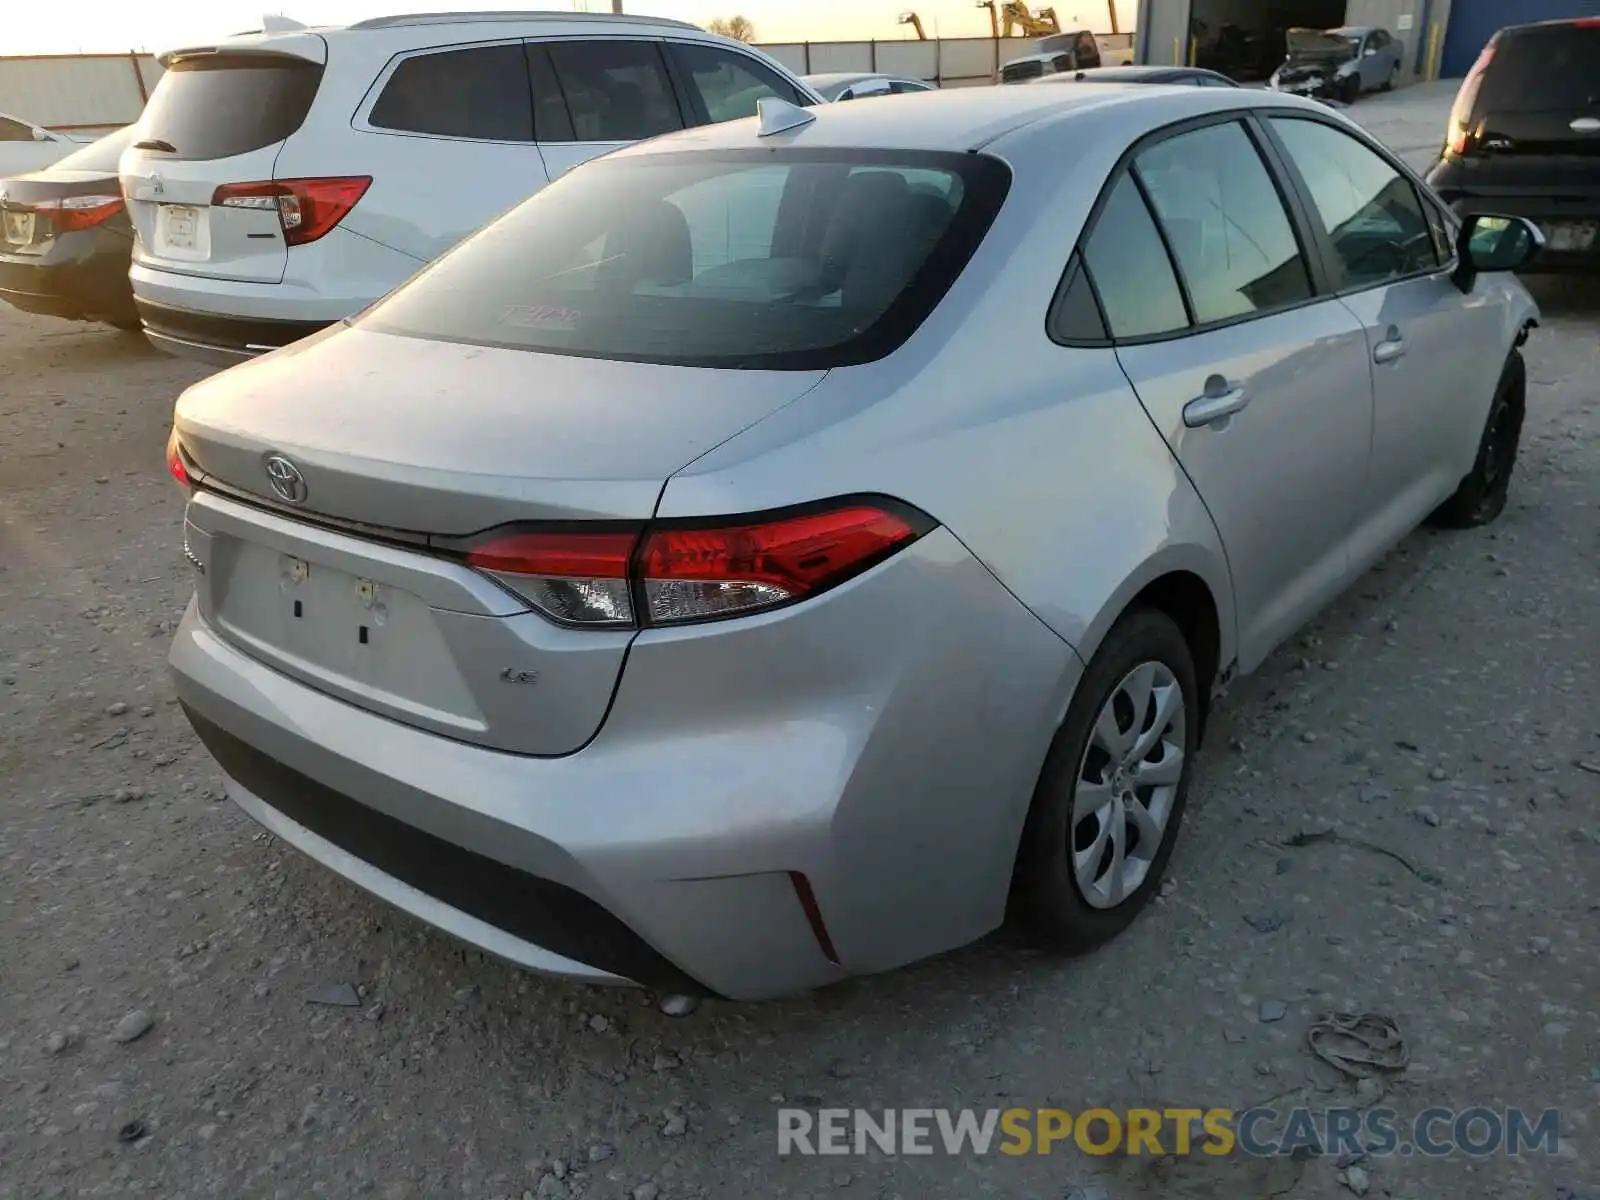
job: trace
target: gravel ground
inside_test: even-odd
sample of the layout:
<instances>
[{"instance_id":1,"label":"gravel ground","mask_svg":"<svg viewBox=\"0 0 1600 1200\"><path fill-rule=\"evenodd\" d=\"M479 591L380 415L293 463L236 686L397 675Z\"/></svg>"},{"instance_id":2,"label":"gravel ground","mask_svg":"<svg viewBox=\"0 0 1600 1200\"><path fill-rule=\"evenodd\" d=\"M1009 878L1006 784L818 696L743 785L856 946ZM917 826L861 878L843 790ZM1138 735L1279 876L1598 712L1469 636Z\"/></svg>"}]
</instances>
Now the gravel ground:
<instances>
[{"instance_id":1,"label":"gravel ground","mask_svg":"<svg viewBox=\"0 0 1600 1200\"><path fill-rule=\"evenodd\" d=\"M176 548L181 505L160 464L172 398L199 373L122 334L0 314L0 1141L0 1197L597 1197L1105 1197L1325 1198L1346 1195L1572 1200L1600 1194L1600 1134L1589 1115L1600 1095L1600 446L1600 283L1535 283L1547 320L1528 347L1530 410L1511 508L1491 531L1413 537L1220 707L1166 895L1124 938L1094 957L1069 964L1035 956L1001 938L928 964L779 1004L706 1004L688 1018L667 1018L646 994L549 984L488 959L395 913L269 838L219 795L219 777L173 704L162 655L189 588ZM1373 1103L1306 1052L1306 1022L1324 1008L1385 1013L1403 1030L1412 1058L1385 1100L1405 1114L1431 1106L1561 1108L1562 1153L1525 1159L1374 1158L1342 1173L1335 1160L1111 1159L1080 1156L778 1158L775 1109L796 1106L1222 1106ZM1434 87L1362 103L1355 112L1408 154L1425 157L1441 129L1449 92ZM1343 839L1285 846L1297 833L1331 829Z\"/></svg>"}]
</instances>

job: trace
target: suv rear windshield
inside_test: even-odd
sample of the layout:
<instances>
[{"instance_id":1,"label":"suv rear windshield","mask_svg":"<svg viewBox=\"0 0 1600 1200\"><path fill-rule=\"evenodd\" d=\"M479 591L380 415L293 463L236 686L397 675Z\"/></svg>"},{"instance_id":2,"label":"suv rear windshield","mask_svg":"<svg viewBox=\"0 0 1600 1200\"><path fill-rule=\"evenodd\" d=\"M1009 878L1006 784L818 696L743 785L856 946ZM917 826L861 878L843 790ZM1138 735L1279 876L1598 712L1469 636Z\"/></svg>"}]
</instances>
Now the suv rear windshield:
<instances>
[{"instance_id":1,"label":"suv rear windshield","mask_svg":"<svg viewBox=\"0 0 1600 1200\"><path fill-rule=\"evenodd\" d=\"M817 369L879 359L904 341L939 303L984 236L1008 189L1010 172L999 160L975 154L763 150L656 154L598 161L563 178L453 250L358 320L362 326L402 335L574 355L682 365L759 369Z\"/></svg>"},{"instance_id":2,"label":"suv rear windshield","mask_svg":"<svg viewBox=\"0 0 1600 1200\"><path fill-rule=\"evenodd\" d=\"M140 124L140 139L161 140L174 147L172 157L184 160L207 160L231 157L281 142L301 127L317 92L324 69L318 64L284 54L253 53L181 58L170 65L153 93Z\"/></svg>"},{"instance_id":3,"label":"suv rear windshield","mask_svg":"<svg viewBox=\"0 0 1600 1200\"><path fill-rule=\"evenodd\" d=\"M1600 26L1562 23L1502 33L1494 47L1494 54L1483 76L1476 109L1483 114L1584 110L1600 103Z\"/></svg>"}]
</instances>

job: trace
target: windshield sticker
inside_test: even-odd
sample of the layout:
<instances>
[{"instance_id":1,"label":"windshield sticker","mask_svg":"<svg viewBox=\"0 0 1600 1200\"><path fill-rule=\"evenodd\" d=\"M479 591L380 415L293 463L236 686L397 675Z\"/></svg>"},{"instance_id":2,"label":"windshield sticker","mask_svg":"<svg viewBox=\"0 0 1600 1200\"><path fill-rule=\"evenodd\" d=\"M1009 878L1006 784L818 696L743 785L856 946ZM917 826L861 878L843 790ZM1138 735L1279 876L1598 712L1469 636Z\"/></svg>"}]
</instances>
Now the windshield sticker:
<instances>
[{"instance_id":1,"label":"windshield sticker","mask_svg":"<svg viewBox=\"0 0 1600 1200\"><path fill-rule=\"evenodd\" d=\"M548 331L574 331L581 316L580 310L560 306L544 305L512 306L506 308L502 318L503 324Z\"/></svg>"}]
</instances>

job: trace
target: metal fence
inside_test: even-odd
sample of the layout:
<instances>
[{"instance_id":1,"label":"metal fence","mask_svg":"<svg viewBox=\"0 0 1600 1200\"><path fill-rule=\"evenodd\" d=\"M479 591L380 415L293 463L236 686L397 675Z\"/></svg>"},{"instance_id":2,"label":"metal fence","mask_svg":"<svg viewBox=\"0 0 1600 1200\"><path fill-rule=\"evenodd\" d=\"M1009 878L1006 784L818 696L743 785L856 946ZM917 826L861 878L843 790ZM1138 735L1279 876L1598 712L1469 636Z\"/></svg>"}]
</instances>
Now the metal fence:
<instances>
[{"instance_id":1,"label":"metal fence","mask_svg":"<svg viewBox=\"0 0 1600 1200\"><path fill-rule=\"evenodd\" d=\"M113 54L0 57L0 111L62 132L116 129L137 119L163 70L151 54ZM1033 38L962 38L948 39L765 44L758 47L797 74L869 71L925 80L946 87L973 86L995 83L1002 63L1033 52ZM1102 48L1132 49L1132 34L1101 35Z\"/></svg>"}]
</instances>

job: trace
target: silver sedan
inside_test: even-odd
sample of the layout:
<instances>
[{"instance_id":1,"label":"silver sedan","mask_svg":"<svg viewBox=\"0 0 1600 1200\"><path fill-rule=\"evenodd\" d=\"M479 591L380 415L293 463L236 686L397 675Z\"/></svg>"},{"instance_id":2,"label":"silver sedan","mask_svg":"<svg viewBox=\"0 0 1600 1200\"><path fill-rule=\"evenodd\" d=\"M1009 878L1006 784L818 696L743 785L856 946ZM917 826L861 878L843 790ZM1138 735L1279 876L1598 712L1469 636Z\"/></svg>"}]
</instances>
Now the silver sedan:
<instances>
[{"instance_id":1,"label":"silver sedan","mask_svg":"<svg viewBox=\"0 0 1600 1200\"><path fill-rule=\"evenodd\" d=\"M183 545L197 588L169 655L182 703L246 812L317 861L406 911L526 968L571 978L759 999L895 967L981 937L1010 916L1054 951L1082 954L1123 931L1156 892L1173 850L1210 704L1424 519L1459 528L1492 521L1506 503L1525 402L1521 345L1538 313L1510 272L1538 251L1538 232L1515 218L1456 219L1393 155L1335 112L1299 98L1236 89L1089 85L974 89L805 110L768 99L759 118L668 136L583 166L490 226L349 323L198 383L178 401L168 466L189 495Z\"/></svg>"}]
</instances>

